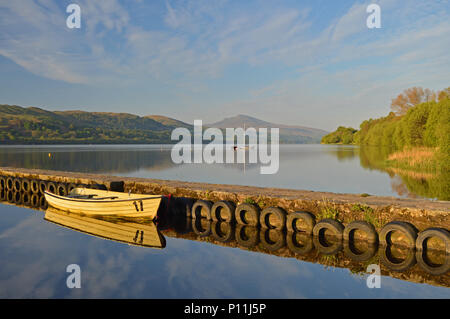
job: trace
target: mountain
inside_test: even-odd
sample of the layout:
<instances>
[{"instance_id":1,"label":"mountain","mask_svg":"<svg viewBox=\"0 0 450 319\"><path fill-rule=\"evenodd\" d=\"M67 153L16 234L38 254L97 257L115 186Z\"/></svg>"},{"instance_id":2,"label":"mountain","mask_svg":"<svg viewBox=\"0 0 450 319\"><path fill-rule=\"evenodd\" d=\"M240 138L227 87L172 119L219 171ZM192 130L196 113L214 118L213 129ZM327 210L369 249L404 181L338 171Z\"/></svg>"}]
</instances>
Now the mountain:
<instances>
[{"instance_id":1,"label":"mountain","mask_svg":"<svg viewBox=\"0 0 450 319\"><path fill-rule=\"evenodd\" d=\"M57 111L53 112L34 107L25 108L13 105L0 105L0 143L5 144L73 144L78 143L82 144L89 143L95 144L106 143L151 143L171 143L170 138L172 130L176 127L192 128L189 124L163 116L147 116L141 117L136 115L125 113L92 112L76 111Z\"/></svg>"},{"instance_id":2,"label":"mountain","mask_svg":"<svg viewBox=\"0 0 450 319\"><path fill-rule=\"evenodd\" d=\"M193 130L193 125L169 117L158 115L141 116L125 113L70 111L49 111L35 107L24 107L13 105L0 105L0 144L143 144L174 143L178 141L171 141L171 133L177 126ZM313 128L298 126L275 124L244 115L238 115L213 124L205 125L205 127L230 128L246 127L263 128L280 128L280 143L320 143L321 138L329 132Z\"/></svg>"},{"instance_id":3,"label":"mountain","mask_svg":"<svg viewBox=\"0 0 450 319\"><path fill-rule=\"evenodd\" d=\"M194 126L193 125L171 118L165 116L157 115L148 115L150 116L145 116L145 118L148 118L153 120L165 126L176 128L177 127L182 127L190 129Z\"/></svg>"},{"instance_id":4,"label":"mountain","mask_svg":"<svg viewBox=\"0 0 450 319\"><path fill-rule=\"evenodd\" d=\"M329 132L319 129L301 126L278 124L268 122L246 115L238 115L233 117L227 118L215 123L204 125L209 127L226 128L232 128L245 127L247 128L252 127L257 129L260 128L279 128L280 139L280 143L306 144L307 143L320 143L322 137Z\"/></svg>"}]
</instances>

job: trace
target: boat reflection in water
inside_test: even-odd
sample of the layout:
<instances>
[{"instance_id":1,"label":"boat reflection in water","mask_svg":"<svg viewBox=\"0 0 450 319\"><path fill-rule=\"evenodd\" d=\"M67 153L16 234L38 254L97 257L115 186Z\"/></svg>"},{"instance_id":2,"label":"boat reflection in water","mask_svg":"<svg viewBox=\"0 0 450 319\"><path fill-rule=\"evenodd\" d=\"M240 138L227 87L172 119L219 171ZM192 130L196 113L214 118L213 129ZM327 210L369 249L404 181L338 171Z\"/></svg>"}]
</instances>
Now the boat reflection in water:
<instances>
[{"instance_id":1,"label":"boat reflection in water","mask_svg":"<svg viewBox=\"0 0 450 319\"><path fill-rule=\"evenodd\" d=\"M303 232L290 232L225 222L226 221L211 221L203 218L191 219L185 208L192 205L192 199L172 197L169 204L168 198L163 198L159 207L157 223L147 219L127 219L112 217L95 217L61 211L48 207L43 195L26 195L20 192L1 190L0 195L0 204L10 204L45 211L45 220L80 232L101 238L143 247L166 248L166 238L195 241L234 248L286 258L294 258L302 262L320 264L326 267L345 268L355 275L366 275L368 265L375 264L380 266L382 275L410 282L421 283L442 287L450 287L450 254L444 249L429 249L422 251L395 245L373 244L354 238L349 241L336 240L331 236L324 234L319 238Z\"/></svg>"},{"instance_id":2,"label":"boat reflection in water","mask_svg":"<svg viewBox=\"0 0 450 319\"><path fill-rule=\"evenodd\" d=\"M64 227L101 238L129 244L130 245L163 249L166 245L165 237L160 233L155 224L151 221L144 223L134 222L117 218L98 218L90 217L58 210L54 208L47 208L44 219L48 221Z\"/></svg>"}]
</instances>

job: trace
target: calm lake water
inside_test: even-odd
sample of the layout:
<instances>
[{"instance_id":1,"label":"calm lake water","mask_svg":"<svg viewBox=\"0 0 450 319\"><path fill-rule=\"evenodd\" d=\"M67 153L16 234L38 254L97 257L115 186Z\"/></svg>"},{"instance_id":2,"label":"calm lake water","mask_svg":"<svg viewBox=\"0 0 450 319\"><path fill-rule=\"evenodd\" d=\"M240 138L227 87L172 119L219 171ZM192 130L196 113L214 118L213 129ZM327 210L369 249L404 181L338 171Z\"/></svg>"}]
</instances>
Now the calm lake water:
<instances>
[{"instance_id":1,"label":"calm lake water","mask_svg":"<svg viewBox=\"0 0 450 319\"><path fill-rule=\"evenodd\" d=\"M103 146L94 146L22 146L0 147L0 166L6 166L108 174L120 176L142 177L199 182L285 188L342 193L350 193L405 197L420 197L434 199L448 199L450 192L447 176L440 179L425 179L421 176L401 175L397 172L386 170L380 163L388 150L377 148L361 148L354 146L317 145L281 145L279 170L275 175L260 175L260 164L248 164L175 164L171 158L171 145L125 145Z\"/></svg>"},{"instance_id":2,"label":"calm lake water","mask_svg":"<svg viewBox=\"0 0 450 319\"><path fill-rule=\"evenodd\" d=\"M431 274L414 256L414 251L396 251L391 265L382 259L383 251L376 248L368 260L355 261L342 246L332 254L322 253L310 237L299 239L291 234L281 233L263 233L258 229L244 230L250 240L256 239L253 245L244 244L237 239L243 230L232 225L193 225L191 220L172 220L168 217L152 230L149 223L120 225L129 231L119 240L115 232L98 232L95 227L97 220L92 219L83 223L87 229L79 229L69 215L63 224L51 220L44 204L41 209L22 206L21 195L11 194L10 198L3 193L0 208L0 298L347 298L450 298L450 274ZM197 164L176 165L171 161L170 146L76 146L0 147L0 166L49 169L178 180L302 189L348 193L364 193L394 196L425 196L400 177L377 168L377 156L381 153L375 150L363 151L356 147L315 145L280 146L280 171L274 175L260 175L258 165L240 164L215 165ZM382 266L381 288L369 289L366 284L367 276L366 267L372 263ZM78 264L81 270L81 289L69 289L65 283L69 275L65 270L69 264ZM139 239L162 238L163 245L158 249L139 246ZM302 242L309 251L301 253L292 246L293 238ZM117 221L101 221L106 230L119 226ZM403 271L392 271L399 261L406 260L407 266ZM442 264L446 257L439 255L432 260ZM199 233L198 229L213 229L208 232Z\"/></svg>"},{"instance_id":3,"label":"calm lake water","mask_svg":"<svg viewBox=\"0 0 450 319\"><path fill-rule=\"evenodd\" d=\"M275 252L265 253L263 243L249 249L238 244L233 237L225 244L214 242L215 235L198 235L190 229L175 225L159 226L158 234L165 238L164 249L141 247L101 238L92 227L89 234L74 230L77 226L69 220L64 225L53 223L43 211L0 203L0 298L348 298L450 298L450 275L429 275L420 268L418 264L412 263L405 273L392 271L385 273L389 269L382 265L381 288L369 289L366 284L368 274L364 272L369 263L379 263L378 255L365 262L353 262L341 251L333 255L322 254L313 249L304 256L290 252L283 244ZM65 268L71 264L79 265L81 272L81 288L68 289L66 283L69 274ZM143 229L149 225L129 225L129 243L136 242L135 229ZM145 230L145 238L156 235ZM115 234L111 233L108 237L114 238Z\"/></svg>"}]
</instances>

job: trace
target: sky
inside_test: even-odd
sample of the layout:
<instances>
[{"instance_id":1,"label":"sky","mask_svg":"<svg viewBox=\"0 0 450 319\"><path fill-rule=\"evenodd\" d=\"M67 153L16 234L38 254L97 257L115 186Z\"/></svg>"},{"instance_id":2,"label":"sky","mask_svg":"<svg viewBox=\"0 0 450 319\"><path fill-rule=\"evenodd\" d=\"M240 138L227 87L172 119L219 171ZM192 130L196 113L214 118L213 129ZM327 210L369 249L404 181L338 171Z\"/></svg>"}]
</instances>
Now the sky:
<instances>
[{"instance_id":1,"label":"sky","mask_svg":"<svg viewBox=\"0 0 450 319\"><path fill-rule=\"evenodd\" d=\"M325 0L113 0L13 0L0 0L0 104L41 107L50 110L77 110L107 112L122 112L142 115L159 114L192 123L197 118L209 123L240 114L245 114L271 122L320 128L330 131L340 125L358 127L363 120L388 115L391 99L407 88L417 86L438 90L450 86L450 0L373 0L369 1ZM79 4L81 11L81 28L67 28L67 6L72 3ZM366 22L370 14L365 10L373 2L381 7L381 28L368 29Z\"/></svg>"}]
</instances>

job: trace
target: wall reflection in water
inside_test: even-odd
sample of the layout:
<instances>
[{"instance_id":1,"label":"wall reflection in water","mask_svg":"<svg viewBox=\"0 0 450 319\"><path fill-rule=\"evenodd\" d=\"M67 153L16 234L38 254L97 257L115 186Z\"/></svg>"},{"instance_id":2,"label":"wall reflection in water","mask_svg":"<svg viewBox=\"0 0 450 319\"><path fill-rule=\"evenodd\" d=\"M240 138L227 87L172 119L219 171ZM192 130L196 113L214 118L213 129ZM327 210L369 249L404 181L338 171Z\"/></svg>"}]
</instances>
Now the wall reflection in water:
<instances>
[{"instance_id":1,"label":"wall reflection in water","mask_svg":"<svg viewBox=\"0 0 450 319\"><path fill-rule=\"evenodd\" d=\"M46 211L45 220L61 226L102 238L142 247L161 248L167 247L165 237L206 242L212 244L248 250L255 252L289 258L295 258L301 261L321 264L327 267L347 268L354 274L365 274L368 264L380 264L383 275L413 282L426 283L450 288L450 255L444 251L426 250L422 252L396 245L383 246L352 238L348 241L337 240L325 232L318 237L301 232L288 232L275 229L268 229L220 221L210 221L203 218L192 219L186 216L185 205L190 199L172 198L169 206L166 198L162 203L158 215L157 228L152 221L96 218L63 212L48 207L42 195L31 195L27 193L1 190L0 195L0 204L12 204Z\"/></svg>"}]
</instances>

